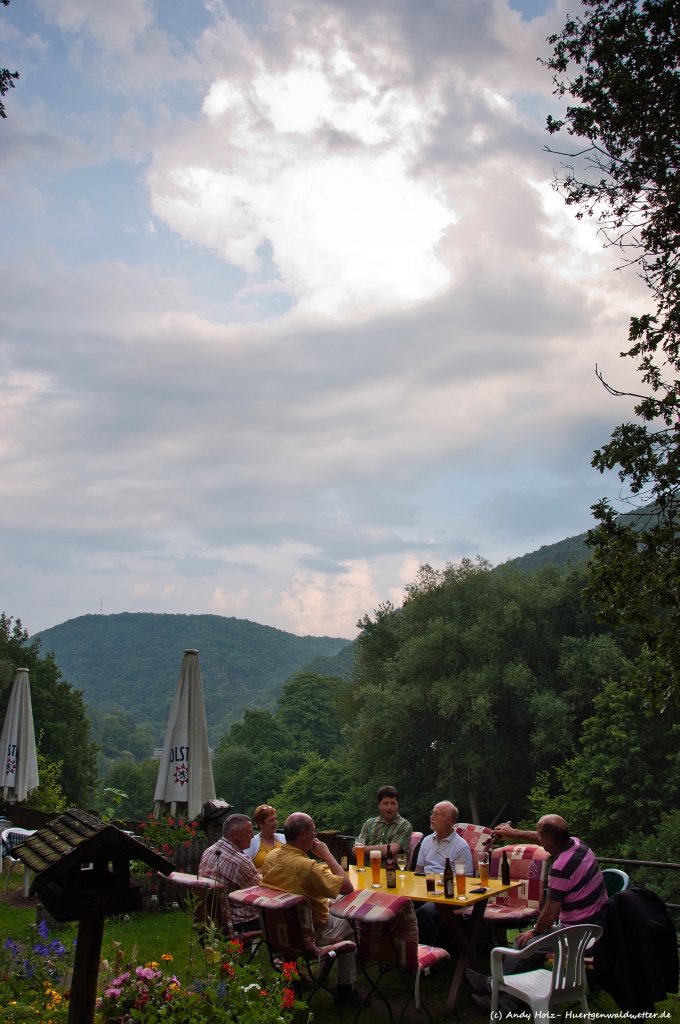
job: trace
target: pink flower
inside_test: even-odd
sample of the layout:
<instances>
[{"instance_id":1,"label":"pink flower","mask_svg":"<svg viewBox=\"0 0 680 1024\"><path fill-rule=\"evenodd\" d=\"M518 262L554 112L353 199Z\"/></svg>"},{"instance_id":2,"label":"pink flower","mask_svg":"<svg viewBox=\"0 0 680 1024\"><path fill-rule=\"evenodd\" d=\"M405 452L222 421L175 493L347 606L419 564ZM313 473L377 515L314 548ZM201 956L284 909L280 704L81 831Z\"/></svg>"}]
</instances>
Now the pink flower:
<instances>
[{"instance_id":1,"label":"pink flower","mask_svg":"<svg viewBox=\"0 0 680 1024\"><path fill-rule=\"evenodd\" d=\"M137 979L153 980L157 976L155 971L151 968L141 967L137 966L136 971Z\"/></svg>"},{"instance_id":2,"label":"pink flower","mask_svg":"<svg viewBox=\"0 0 680 1024\"><path fill-rule=\"evenodd\" d=\"M105 990L105 996L115 999L119 999L122 994L122 989L114 987L111 987Z\"/></svg>"},{"instance_id":3,"label":"pink flower","mask_svg":"<svg viewBox=\"0 0 680 1024\"><path fill-rule=\"evenodd\" d=\"M128 972L121 975L114 979L111 983L112 987L119 987L130 979L130 973Z\"/></svg>"}]
</instances>

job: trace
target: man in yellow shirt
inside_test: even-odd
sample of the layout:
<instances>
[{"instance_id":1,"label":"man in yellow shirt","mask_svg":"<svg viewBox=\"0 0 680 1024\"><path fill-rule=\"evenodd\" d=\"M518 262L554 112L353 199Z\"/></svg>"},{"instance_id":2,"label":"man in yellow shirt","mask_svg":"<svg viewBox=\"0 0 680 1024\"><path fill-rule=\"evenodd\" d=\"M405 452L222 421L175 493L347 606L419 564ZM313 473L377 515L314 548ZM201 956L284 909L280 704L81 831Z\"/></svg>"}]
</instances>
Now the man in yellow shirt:
<instances>
[{"instance_id":1,"label":"man in yellow shirt","mask_svg":"<svg viewBox=\"0 0 680 1024\"><path fill-rule=\"evenodd\" d=\"M275 849L266 857L262 872L262 885L305 896L310 900L317 943L324 945L344 939L353 939L353 931L350 922L329 916L328 901L354 891L348 876L332 855L327 845L319 841L314 823L310 816L298 812L289 816L284 825L286 844ZM359 1005L362 997L352 988L356 977L355 957L352 952L337 957L337 986L336 1001L343 1005ZM325 863L321 864L308 856L310 852Z\"/></svg>"}]
</instances>

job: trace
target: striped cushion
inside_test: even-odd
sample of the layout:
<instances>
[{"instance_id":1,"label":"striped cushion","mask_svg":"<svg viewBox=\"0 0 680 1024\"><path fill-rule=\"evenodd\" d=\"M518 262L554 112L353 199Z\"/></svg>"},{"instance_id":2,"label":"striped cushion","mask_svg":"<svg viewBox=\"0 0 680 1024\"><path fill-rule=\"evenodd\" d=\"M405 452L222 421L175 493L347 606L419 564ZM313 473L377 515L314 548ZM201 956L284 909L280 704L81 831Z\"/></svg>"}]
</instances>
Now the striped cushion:
<instances>
[{"instance_id":1,"label":"striped cushion","mask_svg":"<svg viewBox=\"0 0 680 1024\"><path fill-rule=\"evenodd\" d=\"M258 910L262 924L262 930L278 953L293 959L302 956L314 958L334 957L343 953L352 952L356 949L355 942L343 940L333 944L317 947L311 907L307 898L298 894L292 894L262 886L254 886L244 890L237 890L229 894L229 900L242 905L251 905ZM300 935L304 944L300 945Z\"/></svg>"},{"instance_id":2,"label":"striped cushion","mask_svg":"<svg viewBox=\"0 0 680 1024\"><path fill-rule=\"evenodd\" d=\"M503 850L507 853L510 870L510 878L514 881L521 880L523 885L509 893L489 897L485 914L486 919L509 925L515 920L519 923L535 918L541 910L543 903L543 890L550 855L540 846L519 844L504 847L493 851L490 866L490 878L499 879Z\"/></svg>"},{"instance_id":3,"label":"striped cushion","mask_svg":"<svg viewBox=\"0 0 680 1024\"><path fill-rule=\"evenodd\" d=\"M415 971L429 966L438 960L450 958L448 952L437 947L419 946L417 922L412 901L406 897L368 890L359 890L330 903L330 914L350 920L354 925L359 955L365 960L388 964L395 962L395 948L399 964L406 969Z\"/></svg>"}]
</instances>

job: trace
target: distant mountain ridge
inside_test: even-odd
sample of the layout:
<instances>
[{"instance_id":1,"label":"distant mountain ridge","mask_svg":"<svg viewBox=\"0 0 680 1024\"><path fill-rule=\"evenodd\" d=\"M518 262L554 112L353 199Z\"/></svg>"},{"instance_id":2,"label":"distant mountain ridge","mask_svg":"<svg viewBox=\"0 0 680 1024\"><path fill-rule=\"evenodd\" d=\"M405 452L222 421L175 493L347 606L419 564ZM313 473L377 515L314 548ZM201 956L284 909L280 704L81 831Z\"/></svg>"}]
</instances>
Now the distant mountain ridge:
<instances>
[{"instance_id":1,"label":"distant mountain ridge","mask_svg":"<svg viewBox=\"0 0 680 1024\"><path fill-rule=\"evenodd\" d=\"M231 722L240 719L247 707L275 707L277 689L293 673L317 657L333 656L352 642L343 638L300 636L247 620L215 615L182 615L147 613L123 613L111 615L84 615L39 632L43 652L52 651L67 681L83 691L86 704L101 712L117 707L130 712L138 726L145 726L159 743L162 739L185 648L198 648L199 652L210 738L214 743Z\"/></svg>"}]
</instances>

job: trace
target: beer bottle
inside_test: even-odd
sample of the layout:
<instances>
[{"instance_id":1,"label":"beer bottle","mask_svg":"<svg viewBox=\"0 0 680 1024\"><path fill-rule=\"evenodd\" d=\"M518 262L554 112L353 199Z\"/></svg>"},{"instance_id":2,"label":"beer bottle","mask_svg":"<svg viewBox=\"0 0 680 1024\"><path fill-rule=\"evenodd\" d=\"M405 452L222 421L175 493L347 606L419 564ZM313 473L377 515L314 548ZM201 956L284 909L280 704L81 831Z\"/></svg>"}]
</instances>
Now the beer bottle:
<instances>
[{"instance_id":1,"label":"beer bottle","mask_svg":"<svg viewBox=\"0 0 680 1024\"><path fill-rule=\"evenodd\" d=\"M444 896L447 898L454 898L454 874L450 864L450 860L447 856L443 874Z\"/></svg>"},{"instance_id":2,"label":"beer bottle","mask_svg":"<svg viewBox=\"0 0 680 1024\"><path fill-rule=\"evenodd\" d=\"M342 842L340 863L343 870L348 872L349 864L349 854L347 842L346 838L343 838Z\"/></svg>"},{"instance_id":3,"label":"beer bottle","mask_svg":"<svg viewBox=\"0 0 680 1024\"><path fill-rule=\"evenodd\" d=\"M502 856L501 869L501 881L504 886L510 884L510 870L506 850L503 850Z\"/></svg>"},{"instance_id":4,"label":"beer bottle","mask_svg":"<svg viewBox=\"0 0 680 1024\"><path fill-rule=\"evenodd\" d=\"M396 888L397 866L396 860L390 844L387 844L386 869L386 882L387 888Z\"/></svg>"}]
</instances>

